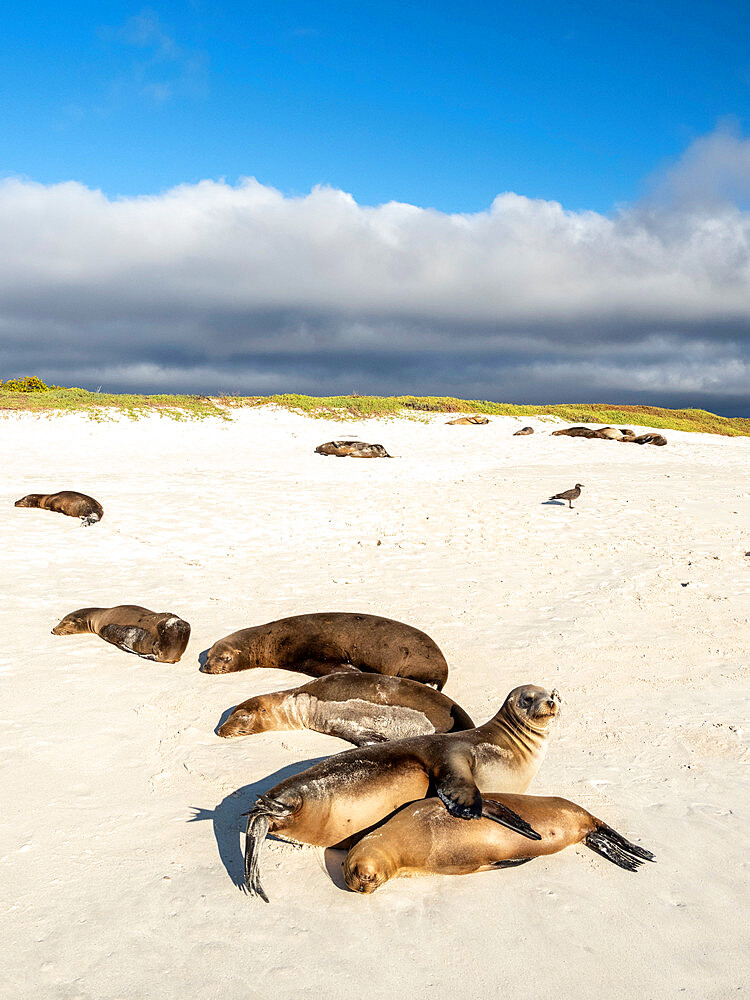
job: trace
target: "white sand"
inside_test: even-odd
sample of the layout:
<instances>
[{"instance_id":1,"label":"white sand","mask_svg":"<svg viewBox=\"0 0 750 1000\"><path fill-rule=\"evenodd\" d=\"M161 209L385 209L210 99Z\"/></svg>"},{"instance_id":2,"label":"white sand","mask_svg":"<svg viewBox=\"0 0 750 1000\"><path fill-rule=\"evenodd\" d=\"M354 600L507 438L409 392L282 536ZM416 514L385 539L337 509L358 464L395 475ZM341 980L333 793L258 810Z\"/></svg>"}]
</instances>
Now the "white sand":
<instances>
[{"instance_id":1,"label":"white sand","mask_svg":"<svg viewBox=\"0 0 750 1000\"><path fill-rule=\"evenodd\" d=\"M0 421L2 570L2 753L5 970L0 995L15 998L380 998L722 998L746 995L748 978L748 769L750 566L749 440L667 432L667 448L549 437L552 422L495 419L486 427L446 427L445 418L341 424L267 409L239 412L233 424L148 419L97 424L80 417L13 417ZM342 741L307 731L223 741L213 732L224 710L253 694L305 682L303 675L271 670L210 677L197 671L197 654L234 629L296 613L356 609L399 619L425 629L442 647L452 670L445 690L481 722L495 712L509 689L526 681L560 688L565 714L531 792L567 795L656 853L658 862L629 875L581 846L517 869L469 876L397 880L368 898L341 891L340 854L315 850L268 842L262 866L270 906L240 893L243 813L258 792L307 761L348 748ZM82 606L121 603L174 611L193 623L192 641L179 665L156 664L130 656L92 636L54 637L49 630L65 613ZM86 530L74 519L12 506L25 493L69 488L93 494L105 505L104 522ZM395 460L363 461L316 456L316 444L340 436L383 442ZM574 510L541 502L580 479L586 487ZM530 421L537 433L516 439L510 432Z\"/></svg>"}]
</instances>

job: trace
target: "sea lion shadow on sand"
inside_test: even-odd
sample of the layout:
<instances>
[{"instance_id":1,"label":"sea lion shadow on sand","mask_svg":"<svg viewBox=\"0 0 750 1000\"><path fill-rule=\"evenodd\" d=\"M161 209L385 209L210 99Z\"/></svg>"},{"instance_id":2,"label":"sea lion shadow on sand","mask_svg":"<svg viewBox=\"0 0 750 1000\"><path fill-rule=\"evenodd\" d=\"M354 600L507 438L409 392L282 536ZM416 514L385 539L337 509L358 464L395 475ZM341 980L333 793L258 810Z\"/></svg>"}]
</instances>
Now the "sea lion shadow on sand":
<instances>
[{"instance_id":1,"label":"sea lion shadow on sand","mask_svg":"<svg viewBox=\"0 0 750 1000\"><path fill-rule=\"evenodd\" d=\"M326 757L318 757L292 763L257 781L239 788L227 796L212 810L193 806L194 814L187 822L211 820L220 858L230 879L238 889L245 892L244 881L245 870L244 853L244 840L248 803L252 804L259 795L263 794L282 780L295 776L302 771L323 761ZM335 851L335 855L340 855L340 863L337 862L339 874L334 880L339 887L348 889L343 880L343 859L346 855L346 851Z\"/></svg>"},{"instance_id":2,"label":"sea lion shadow on sand","mask_svg":"<svg viewBox=\"0 0 750 1000\"><path fill-rule=\"evenodd\" d=\"M229 706L222 714L217 725L214 730L215 735L219 735L219 731L220 729L233 713L236 706Z\"/></svg>"},{"instance_id":3,"label":"sea lion shadow on sand","mask_svg":"<svg viewBox=\"0 0 750 1000\"><path fill-rule=\"evenodd\" d=\"M348 853L346 849L332 848L325 848L323 857L325 869L331 880L337 888L349 893L353 892L346 883L344 875L344 863Z\"/></svg>"},{"instance_id":4,"label":"sea lion shadow on sand","mask_svg":"<svg viewBox=\"0 0 750 1000\"><path fill-rule=\"evenodd\" d=\"M198 654L198 658L199 666L201 672L206 672L204 669L207 663L208 654L210 647L208 647Z\"/></svg>"}]
</instances>

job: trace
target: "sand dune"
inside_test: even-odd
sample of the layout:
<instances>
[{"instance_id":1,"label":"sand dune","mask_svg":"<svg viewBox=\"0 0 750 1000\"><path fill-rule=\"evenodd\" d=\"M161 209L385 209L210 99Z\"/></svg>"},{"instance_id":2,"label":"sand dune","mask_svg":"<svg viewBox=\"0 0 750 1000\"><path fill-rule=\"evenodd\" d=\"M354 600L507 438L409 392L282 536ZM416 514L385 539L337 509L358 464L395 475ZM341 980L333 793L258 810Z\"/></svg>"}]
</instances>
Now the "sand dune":
<instances>
[{"instance_id":1,"label":"sand dune","mask_svg":"<svg viewBox=\"0 0 750 1000\"><path fill-rule=\"evenodd\" d=\"M670 432L666 449L548 436L557 422L495 417L488 427L446 428L444 414L427 421L322 422L269 408L238 412L234 423L156 419L95 423L80 417L12 416L0 422L2 587L0 664L4 819L0 845L5 885L3 996L103 1000L150 997L434 997L719 998L735 997L747 981L750 647L750 440ZM452 667L445 691L481 722L494 713L509 689L525 681L559 688L564 714L532 792L566 795L656 853L658 862L631 876L581 847L511 870L469 876L396 880L366 899L342 890L339 854L268 842L263 864L269 907L240 893L243 813L257 793L309 762L349 746L315 732L272 733L226 742L213 733L225 709L255 694L308 680L279 670L210 676L198 672L198 654L227 632L287 615L320 610L361 610L406 621L430 633ZM177 665L149 663L90 636L55 637L49 629L75 607L123 603L176 612L193 626L188 650ZM102 501L105 520L89 529L58 514L12 507L24 493L76 488ZM337 437L382 442L394 460L360 461L316 456L315 445ZM573 509L543 501L579 481L586 487ZM526 422L538 431L528 438L511 435Z\"/></svg>"}]
</instances>

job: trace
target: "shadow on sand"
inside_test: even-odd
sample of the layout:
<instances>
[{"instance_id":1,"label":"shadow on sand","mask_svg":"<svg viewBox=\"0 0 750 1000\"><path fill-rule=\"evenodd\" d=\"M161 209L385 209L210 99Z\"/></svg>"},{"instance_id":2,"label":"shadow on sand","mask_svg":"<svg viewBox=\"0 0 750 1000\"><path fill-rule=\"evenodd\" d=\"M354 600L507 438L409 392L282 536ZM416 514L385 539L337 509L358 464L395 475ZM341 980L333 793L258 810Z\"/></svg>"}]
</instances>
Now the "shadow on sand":
<instances>
[{"instance_id":1,"label":"shadow on sand","mask_svg":"<svg viewBox=\"0 0 750 1000\"><path fill-rule=\"evenodd\" d=\"M319 757L287 765L259 781L241 787L227 796L213 810L192 807L195 811L189 822L211 820L220 858L232 882L240 889L244 889L244 852L241 838L246 826L245 814L253 805L257 797L284 779L291 777L328 758ZM344 887L341 864L345 855L342 851L326 852L326 865L335 884ZM336 863L332 860L330 869L327 857L329 853L342 856L336 876Z\"/></svg>"},{"instance_id":2,"label":"shadow on sand","mask_svg":"<svg viewBox=\"0 0 750 1000\"><path fill-rule=\"evenodd\" d=\"M568 505L563 501L549 499L551 500L543 501L541 505L565 506Z\"/></svg>"}]
</instances>

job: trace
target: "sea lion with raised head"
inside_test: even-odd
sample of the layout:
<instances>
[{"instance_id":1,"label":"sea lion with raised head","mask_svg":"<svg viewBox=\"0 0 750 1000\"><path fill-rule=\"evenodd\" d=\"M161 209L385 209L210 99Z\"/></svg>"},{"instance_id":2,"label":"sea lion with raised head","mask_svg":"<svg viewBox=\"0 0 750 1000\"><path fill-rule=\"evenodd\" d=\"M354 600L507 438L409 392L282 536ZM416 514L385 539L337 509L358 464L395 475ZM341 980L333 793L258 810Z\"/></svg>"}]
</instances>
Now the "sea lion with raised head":
<instances>
[{"instance_id":1,"label":"sea lion with raised head","mask_svg":"<svg viewBox=\"0 0 750 1000\"><path fill-rule=\"evenodd\" d=\"M131 605L124 605L110 608L85 608L69 613L51 631L56 635L96 634L106 641L124 650L155 661L173 663L178 662L187 645L190 635L190 624L170 612L157 613L143 607Z\"/></svg>"},{"instance_id":2,"label":"sea lion with raised head","mask_svg":"<svg viewBox=\"0 0 750 1000\"><path fill-rule=\"evenodd\" d=\"M209 650L203 671L207 673L225 673L260 667L287 669L317 676L343 671L361 671L408 678L442 689L448 677L448 664L436 643L425 633L410 625L374 615L346 612L324 612L293 616L238 631L215 642Z\"/></svg>"},{"instance_id":3,"label":"sea lion with raised head","mask_svg":"<svg viewBox=\"0 0 750 1000\"><path fill-rule=\"evenodd\" d=\"M16 501L13 506L43 509L61 513L69 516L81 518L83 526L88 526L101 520L103 516L103 509L100 503L90 496L74 491L63 491L53 494L30 494Z\"/></svg>"},{"instance_id":4,"label":"sea lion with raised head","mask_svg":"<svg viewBox=\"0 0 750 1000\"><path fill-rule=\"evenodd\" d=\"M297 842L328 847L352 843L350 838L370 829L401 806L436 793L451 814L467 821L482 817L482 791L525 791L544 758L550 724L559 712L559 694L527 684L510 692L498 713L484 725L465 732L420 736L344 751L280 782L258 798L248 815L245 855L245 885L249 893L267 900L259 876L259 853L267 832ZM512 811L501 806L491 818L538 840L539 835Z\"/></svg>"},{"instance_id":5,"label":"sea lion with raised head","mask_svg":"<svg viewBox=\"0 0 750 1000\"><path fill-rule=\"evenodd\" d=\"M346 740L357 746L420 735L461 731L475 728L475 724L462 708L445 695L419 682L403 678L352 672L343 672L320 677L299 687L253 697L237 706L218 730L218 735L227 738L276 730L310 729Z\"/></svg>"},{"instance_id":6,"label":"sea lion with raised head","mask_svg":"<svg viewBox=\"0 0 750 1000\"><path fill-rule=\"evenodd\" d=\"M487 792L483 797L482 818L469 824L451 815L436 797L406 805L350 848L344 863L344 875L347 886L355 892L370 893L392 878L425 874L459 875L519 865L538 857L555 853L571 845L582 843L620 867L633 872L645 861L655 860L651 852L632 843L581 807L563 798ZM498 805L514 811L530 824L541 837L535 842L491 820Z\"/></svg>"},{"instance_id":7,"label":"sea lion with raised head","mask_svg":"<svg viewBox=\"0 0 750 1000\"><path fill-rule=\"evenodd\" d=\"M534 428L530 426L526 426L514 432L513 436L525 436L530 435L534 433Z\"/></svg>"},{"instance_id":8,"label":"sea lion with raised head","mask_svg":"<svg viewBox=\"0 0 750 1000\"><path fill-rule=\"evenodd\" d=\"M319 454L340 457L367 458L391 458L382 444L371 444L359 441L347 441L339 440L324 443L318 446L314 451Z\"/></svg>"}]
</instances>

